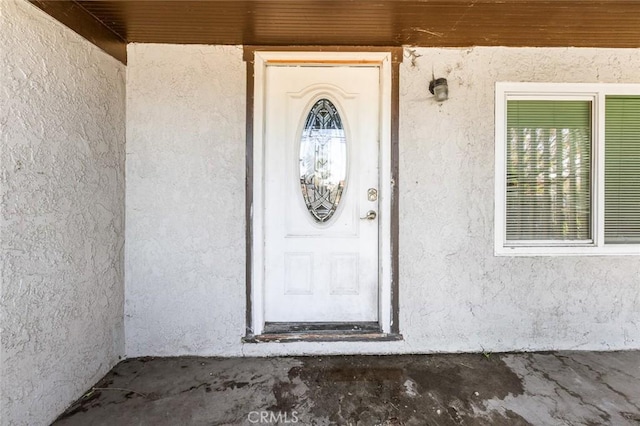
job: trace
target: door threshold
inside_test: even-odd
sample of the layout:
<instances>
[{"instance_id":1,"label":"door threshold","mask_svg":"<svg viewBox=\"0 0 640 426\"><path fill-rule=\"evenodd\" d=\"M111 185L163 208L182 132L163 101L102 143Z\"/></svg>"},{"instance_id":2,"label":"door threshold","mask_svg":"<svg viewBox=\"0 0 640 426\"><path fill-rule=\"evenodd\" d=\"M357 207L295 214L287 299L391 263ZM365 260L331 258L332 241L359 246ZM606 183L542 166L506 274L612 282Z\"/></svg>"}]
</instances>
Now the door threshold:
<instances>
[{"instance_id":1,"label":"door threshold","mask_svg":"<svg viewBox=\"0 0 640 426\"><path fill-rule=\"evenodd\" d=\"M401 334L388 334L381 331L380 325L376 322L337 323L333 322L325 323L311 322L301 323L275 322L265 324L263 334L259 335L249 335L243 338L243 342L248 343L271 342L292 342L307 341L320 342L343 341L391 341L402 340Z\"/></svg>"}]
</instances>

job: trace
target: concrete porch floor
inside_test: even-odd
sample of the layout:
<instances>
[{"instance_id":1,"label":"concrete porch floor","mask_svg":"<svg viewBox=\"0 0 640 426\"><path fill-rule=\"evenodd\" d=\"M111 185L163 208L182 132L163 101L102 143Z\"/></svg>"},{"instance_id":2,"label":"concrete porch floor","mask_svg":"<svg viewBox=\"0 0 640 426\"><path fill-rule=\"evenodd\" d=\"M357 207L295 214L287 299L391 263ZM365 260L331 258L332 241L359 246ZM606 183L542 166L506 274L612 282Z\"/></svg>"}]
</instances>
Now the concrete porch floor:
<instances>
[{"instance_id":1,"label":"concrete porch floor","mask_svg":"<svg viewBox=\"0 0 640 426\"><path fill-rule=\"evenodd\" d=\"M565 352L498 354L461 354L394 356L348 356L257 358L203 358L191 357L130 359L120 363L55 422L57 426L81 425L217 425L288 424L315 425L578 425L640 425L640 351L625 352Z\"/></svg>"}]
</instances>

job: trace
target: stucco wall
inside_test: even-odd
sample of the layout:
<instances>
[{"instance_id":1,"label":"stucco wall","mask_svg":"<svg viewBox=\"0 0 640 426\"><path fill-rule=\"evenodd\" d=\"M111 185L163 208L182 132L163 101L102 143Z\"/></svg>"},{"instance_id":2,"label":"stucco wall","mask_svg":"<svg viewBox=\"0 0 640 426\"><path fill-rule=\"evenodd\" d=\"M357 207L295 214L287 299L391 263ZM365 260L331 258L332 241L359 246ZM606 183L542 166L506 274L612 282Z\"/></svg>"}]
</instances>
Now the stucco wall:
<instances>
[{"instance_id":1,"label":"stucco wall","mask_svg":"<svg viewBox=\"0 0 640 426\"><path fill-rule=\"evenodd\" d=\"M308 353L360 353L572 349L640 349L640 257L493 257L494 127L494 82L501 81L594 82L640 82L640 50L497 48L452 49L417 49L415 64L408 58L401 67L400 132L400 322L403 342L354 343L241 344L245 328L244 209L245 144L244 133L245 76L240 47L176 46L135 44L129 46L127 110L128 153L127 157L126 312L127 356L195 354L210 355L256 355ZM426 91L433 67L438 77L448 77L451 98L439 106Z\"/></svg>"},{"instance_id":2,"label":"stucco wall","mask_svg":"<svg viewBox=\"0 0 640 426\"><path fill-rule=\"evenodd\" d=\"M244 329L244 177L245 161L244 156L245 74L241 48L235 47L130 44L127 73L127 167L126 290L125 325L127 335L127 357L145 354L238 353L240 337Z\"/></svg>"},{"instance_id":3,"label":"stucco wall","mask_svg":"<svg viewBox=\"0 0 640 426\"><path fill-rule=\"evenodd\" d=\"M0 4L0 111L1 141L0 198L1 220L1 374L0 425L44 425L50 422L110 369L124 352L123 302L125 67L73 32L24 1L2 0Z\"/></svg>"}]
</instances>

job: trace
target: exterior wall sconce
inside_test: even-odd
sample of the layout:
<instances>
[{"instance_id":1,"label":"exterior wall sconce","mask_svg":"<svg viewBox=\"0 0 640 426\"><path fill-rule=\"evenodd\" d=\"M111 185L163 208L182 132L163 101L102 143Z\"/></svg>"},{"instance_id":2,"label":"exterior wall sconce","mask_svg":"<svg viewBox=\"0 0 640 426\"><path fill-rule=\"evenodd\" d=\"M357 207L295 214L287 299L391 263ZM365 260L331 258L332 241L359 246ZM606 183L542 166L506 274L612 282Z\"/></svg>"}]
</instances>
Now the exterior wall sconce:
<instances>
[{"instance_id":1,"label":"exterior wall sconce","mask_svg":"<svg viewBox=\"0 0 640 426\"><path fill-rule=\"evenodd\" d=\"M429 89L430 93L434 95L437 102L442 102L448 99L448 84L446 78L439 78L437 79L432 79L429 85Z\"/></svg>"}]
</instances>

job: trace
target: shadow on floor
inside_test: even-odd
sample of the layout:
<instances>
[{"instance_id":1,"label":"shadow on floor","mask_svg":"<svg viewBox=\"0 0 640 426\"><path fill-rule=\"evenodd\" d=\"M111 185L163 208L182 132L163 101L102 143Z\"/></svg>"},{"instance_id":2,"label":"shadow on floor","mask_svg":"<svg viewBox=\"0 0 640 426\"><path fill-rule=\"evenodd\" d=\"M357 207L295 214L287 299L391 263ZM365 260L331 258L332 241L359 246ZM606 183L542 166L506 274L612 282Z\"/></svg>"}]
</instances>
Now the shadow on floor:
<instances>
[{"instance_id":1,"label":"shadow on floor","mask_svg":"<svg viewBox=\"0 0 640 426\"><path fill-rule=\"evenodd\" d=\"M120 363L55 422L56 426L79 425L291 425L529 425L640 425L640 352L555 352L551 353L415 355L407 356L347 356L272 358L201 358L193 357L129 359Z\"/></svg>"}]
</instances>

